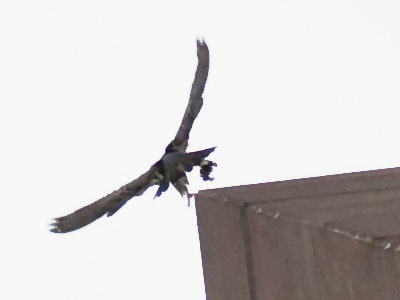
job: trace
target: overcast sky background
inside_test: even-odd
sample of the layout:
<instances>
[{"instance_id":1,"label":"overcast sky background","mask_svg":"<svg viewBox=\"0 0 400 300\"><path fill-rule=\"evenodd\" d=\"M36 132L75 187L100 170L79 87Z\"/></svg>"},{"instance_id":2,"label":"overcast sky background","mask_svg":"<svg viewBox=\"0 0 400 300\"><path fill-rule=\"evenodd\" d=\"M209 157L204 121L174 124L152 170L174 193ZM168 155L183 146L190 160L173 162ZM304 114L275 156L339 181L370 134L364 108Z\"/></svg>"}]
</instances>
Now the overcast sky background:
<instances>
[{"instance_id":1,"label":"overcast sky background","mask_svg":"<svg viewBox=\"0 0 400 300\"><path fill-rule=\"evenodd\" d=\"M81 1L0 1L0 166L1 194L0 299L185 299L204 300L205 296L194 204L189 209L176 190L172 189L153 202L156 186L131 201L111 218L103 218L76 232L60 235L47 232L51 218L67 214L109 193L139 176L161 157L165 147L175 135L186 107L197 63L195 38L204 37L210 49L210 72L204 95L204 106L191 131L189 151L218 146L211 159L218 161L214 182L201 182L196 168L189 178L192 191L212 188L400 166L400 121L399 117L400 83L400 3L396 1L339 0L335 1Z\"/></svg>"}]
</instances>

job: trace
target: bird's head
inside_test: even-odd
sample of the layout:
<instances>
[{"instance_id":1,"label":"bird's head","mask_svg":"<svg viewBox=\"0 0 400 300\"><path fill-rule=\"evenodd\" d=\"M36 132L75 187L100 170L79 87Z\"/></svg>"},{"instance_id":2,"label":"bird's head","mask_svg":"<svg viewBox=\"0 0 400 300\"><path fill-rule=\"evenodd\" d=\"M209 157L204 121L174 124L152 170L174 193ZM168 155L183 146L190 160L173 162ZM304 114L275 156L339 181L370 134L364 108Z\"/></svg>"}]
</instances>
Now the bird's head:
<instances>
[{"instance_id":1,"label":"bird's head","mask_svg":"<svg viewBox=\"0 0 400 300\"><path fill-rule=\"evenodd\" d=\"M171 143L169 143L165 150L165 153L175 152L179 151L178 150L173 143L172 141Z\"/></svg>"}]
</instances>

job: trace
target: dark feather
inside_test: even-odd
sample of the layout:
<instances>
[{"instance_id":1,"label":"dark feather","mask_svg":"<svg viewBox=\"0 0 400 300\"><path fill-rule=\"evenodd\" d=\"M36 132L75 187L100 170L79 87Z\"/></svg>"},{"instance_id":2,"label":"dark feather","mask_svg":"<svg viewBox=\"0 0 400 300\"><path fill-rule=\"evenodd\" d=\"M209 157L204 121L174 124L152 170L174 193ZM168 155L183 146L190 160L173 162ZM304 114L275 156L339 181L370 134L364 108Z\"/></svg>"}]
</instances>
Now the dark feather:
<instances>
[{"instance_id":1,"label":"dark feather","mask_svg":"<svg viewBox=\"0 0 400 300\"><path fill-rule=\"evenodd\" d=\"M197 166L199 166L202 161L216 149L216 147L211 147L213 148L210 148L198 151L192 152L191 152L184 154L184 158L186 162L189 161L192 165Z\"/></svg>"},{"instance_id":2,"label":"dark feather","mask_svg":"<svg viewBox=\"0 0 400 300\"><path fill-rule=\"evenodd\" d=\"M156 198L160 196L161 196L161 194L167 190L169 186L169 183L168 178L164 177L161 181L158 189L154 198Z\"/></svg>"}]
</instances>

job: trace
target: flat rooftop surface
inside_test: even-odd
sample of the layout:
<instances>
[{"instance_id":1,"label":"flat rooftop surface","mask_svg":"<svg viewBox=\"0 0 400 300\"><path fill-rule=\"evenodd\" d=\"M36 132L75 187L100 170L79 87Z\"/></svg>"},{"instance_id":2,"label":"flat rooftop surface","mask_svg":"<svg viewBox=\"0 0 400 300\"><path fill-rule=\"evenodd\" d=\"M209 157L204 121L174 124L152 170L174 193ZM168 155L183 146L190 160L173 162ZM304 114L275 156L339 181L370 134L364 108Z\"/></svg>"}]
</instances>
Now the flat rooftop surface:
<instances>
[{"instance_id":1,"label":"flat rooftop surface","mask_svg":"<svg viewBox=\"0 0 400 300\"><path fill-rule=\"evenodd\" d=\"M207 300L258 300L275 300L280 299L313 300L361 299L365 300L388 299L400 299L400 168L387 169L249 185L201 191L196 197L196 208Z\"/></svg>"},{"instance_id":2,"label":"flat rooftop surface","mask_svg":"<svg viewBox=\"0 0 400 300\"><path fill-rule=\"evenodd\" d=\"M387 169L325 176L276 182L248 185L200 191L199 196L240 206L245 206L251 211L258 214L263 214L272 218L282 218L290 222L298 222L325 228L334 232L388 249L400 251L400 168Z\"/></svg>"}]
</instances>

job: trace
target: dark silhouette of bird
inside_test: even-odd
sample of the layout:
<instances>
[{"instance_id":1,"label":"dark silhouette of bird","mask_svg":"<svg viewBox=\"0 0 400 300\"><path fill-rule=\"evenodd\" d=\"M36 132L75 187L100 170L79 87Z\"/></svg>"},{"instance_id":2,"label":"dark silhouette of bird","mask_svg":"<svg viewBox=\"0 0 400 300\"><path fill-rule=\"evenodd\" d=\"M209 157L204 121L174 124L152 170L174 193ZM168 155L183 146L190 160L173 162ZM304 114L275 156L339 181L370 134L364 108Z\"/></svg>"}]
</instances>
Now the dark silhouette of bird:
<instances>
[{"instance_id":1,"label":"dark silhouette of bird","mask_svg":"<svg viewBox=\"0 0 400 300\"><path fill-rule=\"evenodd\" d=\"M187 185L188 183L186 172L191 172L194 166L201 166L202 161L204 163L207 156L214 151L216 147L189 153L182 153L172 147L174 145L169 145L166 149L165 153L158 163L160 175L161 173L159 187L156 193L155 198L160 196L165 191L168 189L170 182L182 196L188 195ZM203 176L203 180L212 180L212 178ZM204 164L203 167L209 164Z\"/></svg>"},{"instance_id":2,"label":"dark silhouette of bird","mask_svg":"<svg viewBox=\"0 0 400 300\"><path fill-rule=\"evenodd\" d=\"M209 51L205 42L197 40L197 48L198 64L187 107L180 126L174 140L166 147L165 152L161 159L151 166L149 170L136 179L108 195L68 215L62 217L56 218L50 231L57 233L64 233L79 229L91 223L104 215L111 216L116 212L129 200L133 197L141 195L150 187L154 185L160 185L154 197L159 197L162 193L168 189L170 183L175 187L182 196L190 197L187 187L188 183L186 172L190 172L196 166L200 166L200 174L204 181L213 180L210 175L216 163L205 158L216 149L215 147L193 152L185 153L188 146L189 134L194 121L201 109L203 102L202 96L207 78L209 66Z\"/></svg>"}]
</instances>

